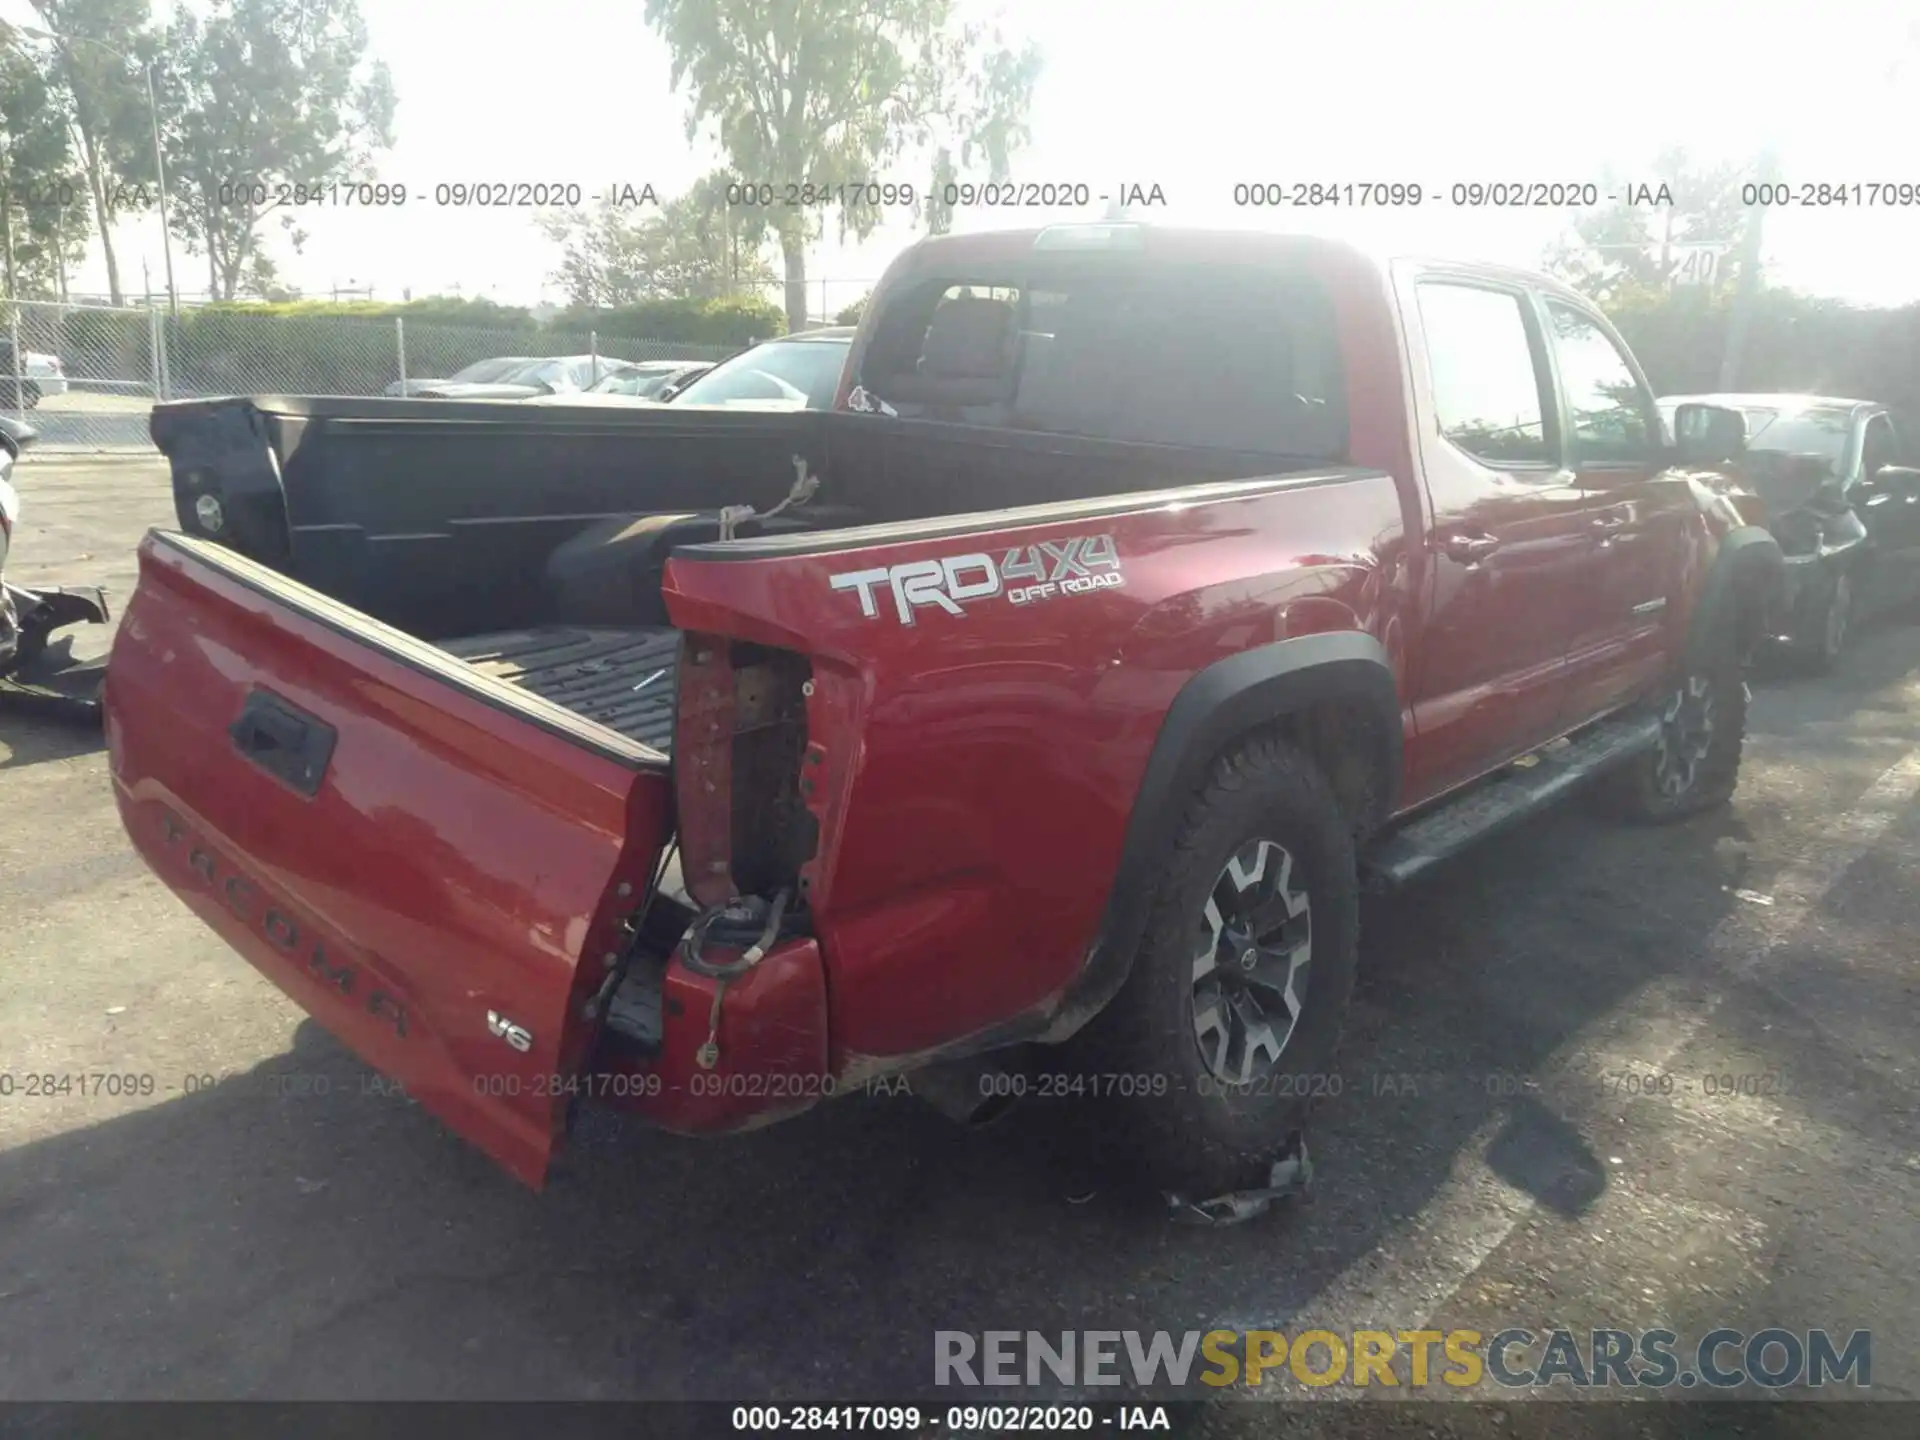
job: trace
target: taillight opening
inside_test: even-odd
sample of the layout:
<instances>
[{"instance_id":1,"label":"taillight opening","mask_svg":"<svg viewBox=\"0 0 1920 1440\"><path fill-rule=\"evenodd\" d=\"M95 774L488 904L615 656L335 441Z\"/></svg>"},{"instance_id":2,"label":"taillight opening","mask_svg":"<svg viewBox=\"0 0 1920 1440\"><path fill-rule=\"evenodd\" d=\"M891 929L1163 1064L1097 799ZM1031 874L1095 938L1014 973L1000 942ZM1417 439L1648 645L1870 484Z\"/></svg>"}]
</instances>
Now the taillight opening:
<instances>
[{"instance_id":1,"label":"taillight opening","mask_svg":"<svg viewBox=\"0 0 1920 1440\"><path fill-rule=\"evenodd\" d=\"M806 700L813 670L805 655L691 632L684 637L676 699L676 731L673 747L677 818L684 881L689 894L704 906L717 906L741 894L770 895L782 889L800 890L800 869L813 858L818 845L818 823L808 805L811 780L802 774L808 745Z\"/></svg>"}]
</instances>

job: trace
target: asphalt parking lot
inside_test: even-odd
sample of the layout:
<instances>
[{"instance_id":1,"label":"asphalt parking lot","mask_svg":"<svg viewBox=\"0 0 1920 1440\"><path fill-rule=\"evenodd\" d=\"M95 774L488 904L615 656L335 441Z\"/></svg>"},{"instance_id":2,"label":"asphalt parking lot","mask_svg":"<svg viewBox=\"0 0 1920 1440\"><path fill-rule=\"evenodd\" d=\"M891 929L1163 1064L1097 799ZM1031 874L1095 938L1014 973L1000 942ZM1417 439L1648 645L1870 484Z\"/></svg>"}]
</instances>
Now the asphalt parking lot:
<instances>
[{"instance_id":1,"label":"asphalt parking lot","mask_svg":"<svg viewBox=\"0 0 1920 1440\"><path fill-rule=\"evenodd\" d=\"M1920 915L1920 623L1868 628L1836 677L1757 683L1747 769L1731 809L1674 829L1621 829L1576 806L1495 841L1407 896L1369 907L1340 1095L1319 1113L1314 1193L1233 1230L1170 1225L1157 1201L1089 1178L1066 1099L966 1133L907 1097L843 1099L788 1124L724 1141L679 1140L590 1113L549 1191L531 1195L377 1080L208 932L143 869L118 827L99 738L39 717L0 717L0 1073L153 1076L154 1094L0 1098L0 1398L866 1399L927 1394L936 1329L1529 1328L1873 1330L1873 1398L1919 1401L1920 1071L1915 1042ZM42 458L22 467L16 580L131 588L136 538L171 515L160 461Z\"/></svg>"}]
</instances>

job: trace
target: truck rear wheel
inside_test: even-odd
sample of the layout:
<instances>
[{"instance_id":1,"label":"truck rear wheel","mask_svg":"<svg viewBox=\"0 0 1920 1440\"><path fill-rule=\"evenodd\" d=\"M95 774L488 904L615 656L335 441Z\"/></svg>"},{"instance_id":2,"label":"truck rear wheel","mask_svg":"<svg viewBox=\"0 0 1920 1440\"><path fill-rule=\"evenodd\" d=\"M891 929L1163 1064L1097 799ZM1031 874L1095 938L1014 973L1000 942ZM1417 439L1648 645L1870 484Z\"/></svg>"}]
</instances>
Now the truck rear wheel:
<instances>
[{"instance_id":1,"label":"truck rear wheel","mask_svg":"<svg viewBox=\"0 0 1920 1440\"><path fill-rule=\"evenodd\" d=\"M1156 1185L1200 1198L1266 1182L1269 1170L1302 1130L1314 1099L1340 1091L1330 1068L1349 1004L1356 965L1358 886L1350 827L1319 768L1276 735L1248 739L1220 757L1192 799L1161 866L1144 936L1125 986L1088 1031L1090 1057L1102 1072L1100 1092L1113 1101L1120 1142Z\"/></svg>"}]
</instances>

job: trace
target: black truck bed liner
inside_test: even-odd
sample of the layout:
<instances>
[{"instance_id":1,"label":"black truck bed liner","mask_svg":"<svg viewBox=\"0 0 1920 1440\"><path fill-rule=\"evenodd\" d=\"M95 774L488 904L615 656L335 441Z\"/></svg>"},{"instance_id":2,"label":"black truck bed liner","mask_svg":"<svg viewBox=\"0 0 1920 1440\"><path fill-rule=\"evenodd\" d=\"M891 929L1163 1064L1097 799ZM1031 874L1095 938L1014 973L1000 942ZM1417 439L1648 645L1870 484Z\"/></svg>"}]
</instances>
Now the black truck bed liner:
<instances>
[{"instance_id":1,"label":"black truck bed liner","mask_svg":"<svg viewBox=\"0 0 1920 1440\"><path fill-rule=\"evenodd\" d=\"M674 722L675 672L681 632L667 627L618 629L558 625L466 636L439 642L439 647L489 675L525 689L663 753L670 753Z\"/></svg>"}]
</instances>

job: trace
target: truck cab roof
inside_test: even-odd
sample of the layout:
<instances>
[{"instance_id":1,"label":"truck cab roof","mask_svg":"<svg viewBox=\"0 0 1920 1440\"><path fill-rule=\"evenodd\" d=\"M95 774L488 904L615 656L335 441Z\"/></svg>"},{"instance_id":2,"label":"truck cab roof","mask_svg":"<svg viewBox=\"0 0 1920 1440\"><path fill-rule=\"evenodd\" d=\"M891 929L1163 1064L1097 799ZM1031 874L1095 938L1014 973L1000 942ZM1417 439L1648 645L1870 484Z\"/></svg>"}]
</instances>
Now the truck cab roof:
<instances>
[{"instance_id":1,"label":"truck cab roof","mask_svg":"<svg viewBox=\"0 0 1920 1440\"><path fill-rule=\"evenodd\" d=\"M1381 271L1400 263L1541 289L1590 308L1592 301L1567 285L1539 271L1492 262L1371 247L1336 237L1289 231L1163 225L1138 222L1073 222L1052 225L928 237L910 248L894 261L894 269L924 273L963 266L1021 261L1038 254L1066 256L1132 255L1165 261L1201 261L1219 263L1334 262L1339 266Z\"/></svg>"}]
</instances>

